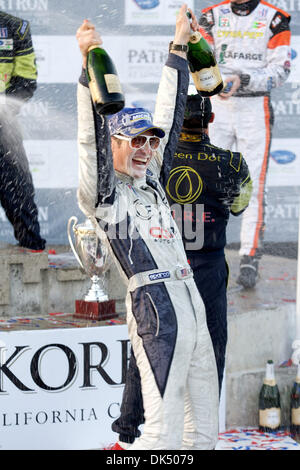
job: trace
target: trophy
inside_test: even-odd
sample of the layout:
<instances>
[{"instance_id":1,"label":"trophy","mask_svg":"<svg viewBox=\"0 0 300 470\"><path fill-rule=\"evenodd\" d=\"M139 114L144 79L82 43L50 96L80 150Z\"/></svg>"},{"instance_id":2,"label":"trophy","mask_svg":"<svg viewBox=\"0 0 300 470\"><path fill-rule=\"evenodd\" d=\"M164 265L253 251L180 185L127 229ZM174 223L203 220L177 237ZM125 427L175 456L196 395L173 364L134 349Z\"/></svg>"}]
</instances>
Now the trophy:
<instances>
[{"instance_id":1,"label":"trophy","mask_svg":"<svg viewBox=\"0 0 300 470\"><path fill-rule=\"evenodd\" d=\"M110 262L109 256L107 248L101 241L97 235L94 227L90 219L81 224L77 224L78 220L75 216L69 218L67 230L69 242L73 252L80 266L88 275L91 278L92 284L84 299L75 301L75 317L102 320L109 319L117 316L115 309L115 300L109 300L104 288L104 275L109 266ZM71 234L71 224L75 242L74 246Z\"/></svg>"}]
</instances>

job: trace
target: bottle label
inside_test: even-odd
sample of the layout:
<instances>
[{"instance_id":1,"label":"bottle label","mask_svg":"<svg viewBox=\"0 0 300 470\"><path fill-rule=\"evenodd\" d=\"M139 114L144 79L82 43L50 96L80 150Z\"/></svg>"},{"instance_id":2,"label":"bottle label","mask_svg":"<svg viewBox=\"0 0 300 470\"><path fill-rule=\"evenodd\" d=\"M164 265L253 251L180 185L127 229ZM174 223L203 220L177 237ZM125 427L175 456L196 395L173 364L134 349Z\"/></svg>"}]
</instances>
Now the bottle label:
<instances>
[{"instance_id":1,"label":"bottle label","mask_svg":"<svg viewBox=\"0 0 300 470\"><path fill-rule=\"evenodd\" d=\"M263 382L265 385L274 386L276 385L276 382L274 378L272 379L265 378L263 381Z\"/></svg>"},{"instance_id":2,"label":"bottle label","mask_svg":"<svg viewBox=\"0 0 300 470\"><path fill-rule=\"evenodd\" d=\"M298 408L292 408L291 413L291 420L293 425L300 425L300 407Z\"/></svg>"},{"instance_id":3,"label":"bottle label","mask_svg":"<svg viewBox=\"0 0 300 470\"><path fill-rule=\"evenodd\" d=\"M202 91L211 92L222 82L222 78L218 66L211 67L206 68L192 74L195 86L197 90Z\"/></svg>"},{"instance_id":4,"label":"bottle label","mask_svg":"<svg viewBox=\"0 0 300 470\"><path fill-rule=\"evenodd\" d=\"M270 429L275 429L280 426L281 417L281 413L279 408L271 408L263 410L259 410L259 422L260 426L267 427L272 428Z\"/></svg>"},{"instance_id":5,"label":"bottle label","mask_svg":"<svg viewBox=\"0 0 300 470\"><path fill-rule=\"evenodd\" d=\"M113 74L105 74L104 77L106 84L108 93L122 93L121 85L119 79L117 75Z\"/></svg>"}]
</instances>

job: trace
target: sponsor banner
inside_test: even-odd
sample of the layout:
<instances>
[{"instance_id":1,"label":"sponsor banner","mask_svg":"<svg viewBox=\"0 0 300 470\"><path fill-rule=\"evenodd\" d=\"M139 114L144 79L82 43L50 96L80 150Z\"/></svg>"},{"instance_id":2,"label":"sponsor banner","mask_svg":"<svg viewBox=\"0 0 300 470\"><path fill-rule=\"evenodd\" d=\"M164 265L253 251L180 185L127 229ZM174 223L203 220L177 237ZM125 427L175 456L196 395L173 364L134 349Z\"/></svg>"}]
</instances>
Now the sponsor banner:
<instances>
[{"instance_id":1,"label":"sponsor banner","mask_svg":"<svg viewBox=\"0 0 300 470\"><path fill-rule=\"evenodd\" d=\"M18 117L22 128L23 138L26 140L77 140L77 107L76 98L77 84L61 84L39 84L36 92L31 99L22 106ZM55 143L59 146L59 141Z\"/></svg>"},{"instance_id":2,"label":"sponsor banner","mask_svg":"<svg viewBox=\"0 0 300 470\"><path fill-rule=\"evenodd\" d=\"M264 236L264 240L267 242L281 243L292 242L294 243L298 241L298 223L299 211L300 189L299 187L285 186L272 186L268 188L266 202L267 204L265 209L266 217L266 227ZM242 217L230 217L227 232L227 244L240 242L240 230Z\"/></svg>"},{"instance_id":3,"label":"sponsor banner","mask_svg":"<svg viewBox=\"0 0 300 470\"><path fill-rule=\"evenodd\" d=\"M76 188L72 189L37 189L35 198L39 212L39 220L42 236L46 238L48 244L61 245L69 245L67 234L67 223L70 217L74 215L78 218L79 223L84 222L85 217L78 207L76 195ZM297 242L298 238L298 218L300 194L300 190L299 186L295 187L289 186L269 186L267 194L267 206L266 210L268 215L267 225L264 239L268 242ZM0 205L0 243L17 243L13 234L13 229L6 217L3 209ZM241 217L230 217L229 222L227 239L228 243L239 242L239 238ZM285 228L284 233L282 230L283 223Z\"/></svg>"},{"instance_id":4,"label":"sponsor banner","mask_svg":"<svg viewBox=\"0 0 300 470\"><path fill-rule=\"evenodd\" d=\"M291 15L291 26L292 34L300 34L300 1L298 0L273 0L270 3L278 8L282 9L287 12Z\"/></svg>"},{"instance_id":5,"label":"sponsor banner","mask_svg":"<svg viewBox=\"0 0 300 470\"><path fill-rule=\"evenodd\" d=\"M103 36L103 46L111 56L117 69L121 83L127 84L138 83L145 83L158 84L160 80L162 68L165 63L168 56L168 45L173 36L158 36L149 35L145 36ZM74 36L35 36L33 39L37 58L38 72L38 82L43 84L56 83L77 83L81 72L81 67L82 59ZM66 61L66 56L72 59Z\"/></svg>"},{"instance_id":6,"label":"sponsor banner","mask_svg":"<svg viewBox=\"0 0 300 470\"><path fill-rule=\"evenodd\" d=\"M101 2L87 1L83 4L72 0L31 0L0 0L0 9L10 14L21 17L30 21L32 31L36 34L63 35L72 35L86 16L88 10L88 16L101 31L106 33L113 30L118 34L126 31L130 25L134 25L140 34L145 26L152 25L156 27L174 25L175 15L182 3L178 0L127 0L123 3L118 0L105 0ZM291 26L293 34L300 34L300 0L273 0L272 4L277 7L283 9L292 15ZM195 12L198 17L202 9L215 4L214 0L191 0L187 3Z\"/></svg>"},{"instance_id":7,"label":"sponsor banner","mask_svg":"<svg viewBox=\"0 0 300 470\"><path fill-rule=\"evenodd\" d=\"M100 25L103 32L103 26L105 26L111 29L112 24L117 25L120 20L120 14L123 22L123 4L120 9L120 0L101 1L101 3L91 0L84 3L72 0L33 0L0 0L0 9L14 16L17 16L30 21L31 28L33 33L57 35L74 34L79 26L86 17L88 12L88 16L94 23ZM109 27L107 25L107 17L110 17Z\"/></svg>"},{"instance_id":8,"label":"sponsor banner","mask_svg":"<svg viewBox=\"0 0 300 470\"><path fill-rule=\"evenodd\" d=\"M78 153L76 140L62 140L58 141L52 140L25 140L24 144L30 168L33 178L35 188L45 188L49 189L54 188L76 188L78 185Z\"/></svg>"},{"instance_id":9,"label":"sponsor banner","mask_svg":"<svg viewBox=\"0 0 300 470\"><path fill-rule=\"evenodd\" d=\"M287 83L292 82L300 85L300 66L299 62L300 52L300 36L298 35L293 35L292 33L291 40L291 72L287 81Z\"/></svg>"},{"instance_id":10,"label":"sponsor banner","mask_svg":"<svg viewBox=\"0 0 300 470\"><path fill-rule=\"evenodd\" d=\"M142 106L154 113L155 95L167 54L168 44L174 34L174 17L179 1L159 1L156 8L153 0L138 3L134 0L123 2L117 0L105 1L100 4L88 0L84 5L72 0L49 0L0 0L0 6L2 10L30 21L39 69L38 88L32 99L22 107L19 118L23 131L24 139L36 190L36 195L42 216L41 225L49 243L54 243L58 240L65 240L65 222L77 210L76 191L78 180L78 159L77 144L76 86L81 70L81 58L75 37L76 30L88 11L91 19L102 33L104 46L115 62L124 89L127 106ZM273 142L272 149L297 154L294 143L299 130L300 99L299 68L300 40L300 13L300 0L273 0L274 5L291 13L292 43L292 72L287 83L271 92L275 118L272 138L286 142ZM300 185L295 180L296 171L289 179L289 172L298 165L298 158L288 163L277 163L281 159L288 159L287 155L276 153L277 162L271 158L268 184L271 190L276 184L291 186L290 191L293 195L293 185ZM0 208L0 240L14 241L10 224L6 219L2 208ZM217 3L211 0L189 2L199 17L201 9ZM163 10L168 12L160 24L158 16L153 23L149 15ZM132 23L134 10L144 19L139 23ZM280 179L279 166L283 172ZM294 236L297 237L297 227Z\"/></svg>"},{"instance_id":11,"label":"sponsor banner","mask_svg":"<svg viewBox=\"0 0 300 470\"><path fill-rule=\"evenodd\" d=\"M175 25L176 16L182 4L181 0L125 0L125 25ZM194 11L194 0L188 0L187 5Z\"/></svg>"},{"instance_id":12,"label":"sponsor banner","mask_svg":"<svg viewBox=\"0 0 300 470\"><path fill-rule=\"evenodd\" d=\"M298 226L299 208L300 192L299 187L295 188L284 186L286 187L271 187L268 192L267 196L266 217L266 241L285 242L292 241L296 242L298 239ZM284 236L282 232L284 226Z\"/></svg>"},{"instance_id":13,"label":"sponsor banner","mask_svg":"<svg viewBox=\"0 0 300 470\"><path fill-rule=\"evenodd\" d=\"M300 84L295 84L287 83L280 87L272 90L272 105L274 112L274 125L272 135L276 138L292 138L298 135L300 126Z\"/></svg>"},{"instance_id":14,"label":"sponsor banner","mask_svg":"<svg viewBox=\"0 0 300 470\"><path fill-rule=\"evenodd\" d=\"M45 329L39 328L42 318L37 318L34 330L13 330L9 332L1 331L0 354L0 396L1 400L0 423L0 450L99 450L116 440L116 434L111 431L112 422L120 415L120 408L130 353L127 325L77 327ZM225 431L225 421L226 399L224 391L221 395L219 415L220 431Z\"/></svg>"},{"instance_id":15,"label":"sponsor banner","mask_svg":"<svg viewBox=\"0 0 300 470\"><path fill-rule=\"evenodd\" d=\"M75 36L75 35L71 36L34 36L32 37L35 52L38 70L38 83L77 83L81 70L82 59Z\"/></svg>"},{"instance_id":16,"label":"sponsor banner","mask_svg":"<svg viewBox=\"0 0 300 470\"><path fill-rule=\"evenodd\" d=\"M79 223L84 222L85 217L78 207L76 195L76 188L72 189L37 189L35 199L38 209L40 227L42 236L47 239L48 244L56 244L69 245L67 234L67 223L70 217L74 215L79 219ZM13 229L6 216L3 208L0 206L0 242L17 244L13 234Z\"/></svg>"},{"instance_id":17,"label":"sponsor banner","mask_svg":"<svg viewBox=\"0 0 300 470\"><path fill-rule=\"evenodd\" d=\"M267 187L274 186L278 187L283 186L300 186L299 176L300 174L300 139L273 139L271 146L269 164L267 179Z\"/></svg>"},{"instance_id":18,"label":"sponsor banner","mask_svg":"<svg viewBox=\"0 0 300 470\"><path fill-rule=\"evenodd\" d=\"M150 35L148 36L130 36L126 38L121 38L124 45L122 53L119 57L119 62L120 66L118 69L121 82L133 84L137 83L154 84L158 84L161 77L162 68L166 61L168 56L168 45L172 38L172 36L156 36Z\"/></svg>"},{"instance_id":19,"label":"sponsor banner","mask_svg":"<svg viewBox=\"0 0 300 470\"><path fill-rule=\"evenodd\" d=\"M145 108L150 111L153 116L155 109L156 94L154 93L142 93L142 92L138 90L134 93L127 93L126 96L126 106L133 107L140 107Z\"/></svg>"},{"instance_id":20,"label":"sponsor banner","mask_svg":"<svg viewBox=\"0 0 300 470\"><path fill-rule=\"evenodd\" d=\"M1 401L0 424L0 450L48 450L99 449L115 440L115 435L111 429L111 424L119 415L125 377L130 351L126 325L100 327L53 329L22 331L1 332L0 355L1 364L0 375L0 393Z\"/></svg>"}]
</instances>

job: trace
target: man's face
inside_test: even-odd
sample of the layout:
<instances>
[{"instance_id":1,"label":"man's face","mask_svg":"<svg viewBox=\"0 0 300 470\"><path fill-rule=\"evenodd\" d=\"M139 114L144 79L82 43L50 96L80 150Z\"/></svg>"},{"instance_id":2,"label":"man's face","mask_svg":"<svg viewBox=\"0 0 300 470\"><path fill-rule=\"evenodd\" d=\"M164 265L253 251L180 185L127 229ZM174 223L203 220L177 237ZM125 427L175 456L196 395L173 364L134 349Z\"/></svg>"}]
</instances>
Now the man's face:
<instances>
[{"instance_id":1,"label":"man's face","mask_svg":"<svg viewBox=\"0 0 300 470\"><path fill-rule=\"evenodd\" d=\"M141 148L133 149L129 146L129 141L125 140L120 140L116 138L112 137L111 143L113 155L113 159L114 169L121 173L126 174L134 178L140 178L144 176L147 168L153 155L154 151L150 148L149 141ZM143 135L155 135L153 130L143 132Z\"/></svg>"}]
</instances>

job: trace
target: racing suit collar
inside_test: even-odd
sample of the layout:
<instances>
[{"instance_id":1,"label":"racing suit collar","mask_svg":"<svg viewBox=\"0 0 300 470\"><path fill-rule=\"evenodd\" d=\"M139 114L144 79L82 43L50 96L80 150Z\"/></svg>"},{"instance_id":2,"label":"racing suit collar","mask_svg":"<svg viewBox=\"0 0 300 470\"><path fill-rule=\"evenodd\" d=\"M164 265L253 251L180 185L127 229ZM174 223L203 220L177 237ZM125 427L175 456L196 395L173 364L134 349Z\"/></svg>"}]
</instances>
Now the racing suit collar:
<instances>
[{"instance_id":1,"label":"racing suit collar","mask_svg":"<svg viewBox=\"0 0 300 470\"><path fill-rule=\"evenodd\" d=\"M209 143L209 138L207 134L205 133L201 133L201 134L190 131L189 132L185 131L180 133L180 141L193 142L201 142Z\"/></svg>"},{"instance_id":2,"label":"racing suit collar","mask_svg":"<svg viewBox=\"0 0 300 470\"><path fill-rule=\"evenodd\" d=\"M250 0L246 2L241 4L238 4L234 2L231 2L231 8L233 12L234 13L239 16L246 16L250 14L257 6L260 2L260 0Z\"/></svg>"},{"instance_id":3,"label":"racing suit collar","mask_svg":"<svg viewBox=\"0 0 300 470\"><path fill-rule=\"evenodd\" d=\"M131 176L127 174L119 172L120 171L115 170L115 175L116 173L117 178L123 182L131 184L132 186L136 186L138 187L146 183L146 173L143 177L139 178L134 178Z\"/></svg>"}]
</instances>

